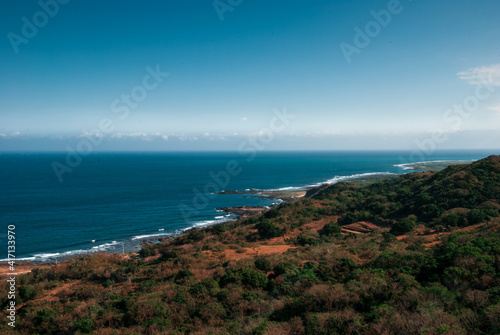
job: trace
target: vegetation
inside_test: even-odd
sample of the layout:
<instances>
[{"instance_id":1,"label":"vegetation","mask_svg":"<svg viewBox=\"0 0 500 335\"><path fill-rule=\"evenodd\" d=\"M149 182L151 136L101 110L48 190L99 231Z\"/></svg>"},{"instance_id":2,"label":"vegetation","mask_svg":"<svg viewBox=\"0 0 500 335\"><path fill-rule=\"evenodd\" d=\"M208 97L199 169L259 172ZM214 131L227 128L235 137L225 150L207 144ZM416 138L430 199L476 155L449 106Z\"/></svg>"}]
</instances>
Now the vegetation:
<instances>
[{"instance_id":1,"label":"vegetation","mask_svg":"<svg viewBox=\"0 0 500 335\"><path fill-rule=\"evenodd\" d=\"M207 228L193 230L181 237L144 247L136 258L124 258L120 255L100 254L79 257L46 269L39 269L18 278L18 321L14 331L4 323L0 326L1 333L45 334L312 334L500 334L500 157L493 156L469 165L452 166L440 172L413 173L363 187L353 183L341 183L322 188L311 198L283 204L258 216ZM5 321L7 299L2 296L0 303ZM7 292L6 282L2 281L2 291Z\"/></svg>"}]
</instances>

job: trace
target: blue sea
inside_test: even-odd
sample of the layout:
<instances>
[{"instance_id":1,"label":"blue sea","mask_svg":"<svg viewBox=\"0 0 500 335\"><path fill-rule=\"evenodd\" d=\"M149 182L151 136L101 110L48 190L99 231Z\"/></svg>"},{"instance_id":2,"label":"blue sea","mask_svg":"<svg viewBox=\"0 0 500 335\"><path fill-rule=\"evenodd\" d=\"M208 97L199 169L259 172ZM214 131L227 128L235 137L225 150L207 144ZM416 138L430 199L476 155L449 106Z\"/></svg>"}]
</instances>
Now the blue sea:
<instances>
[{"instance_id":1,"label":"blue sea","mask_svg":"<svg viewBox=\"0 0 500 335\"><path fill-rule=\"evenodd\" d=\"M296 189L372 174L409 173L400 164L408 162L411 152L370 152L355 151L351 152L260 152L254 157L238 153L218 152L160 153L97 153L85 157L59 180L53 167L55 161L65 165L66 153L0 153L0 259L7 259L7 227L15 224L16 248L15 258L34 261L51 261L58 258L104 250L118 252L136 249L141 241L181 233L187 229L233 220L234 216L216 210L223 207L249 205L270 206L279 200L257 198L251 195L213 194L217 191L259 189L263 190ZM421 159L425 161L446 160L476 160L496 153L484 151L438 151Z\"/></svg>"}]
</instances>

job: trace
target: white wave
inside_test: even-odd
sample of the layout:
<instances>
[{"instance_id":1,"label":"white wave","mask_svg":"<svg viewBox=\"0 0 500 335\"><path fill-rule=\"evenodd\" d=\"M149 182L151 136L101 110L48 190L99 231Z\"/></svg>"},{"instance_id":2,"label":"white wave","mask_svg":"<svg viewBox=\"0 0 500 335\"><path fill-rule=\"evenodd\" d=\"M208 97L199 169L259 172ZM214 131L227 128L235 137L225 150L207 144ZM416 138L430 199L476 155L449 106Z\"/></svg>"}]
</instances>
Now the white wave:
<instances>
[{"instance_id":1,"label":"white wave","mask_svg":"<svg viewBox=\"0 0 500 335\"><path fill-rule=\"evenodd\" d=\"M102 251L109 251L114 249L123 243L116 241L110 241L112 242L105 243L92 247L88 249L79 249L62 252L50 253L44 253L34 254L33 256L21 258L16 258L15 261L29 261L38 262L49 261L54 259L58 259L65 258L77 255L82 255L91 254ZM9 261L9 259L0 259L0 262L5 262ZM11 262L14 259L10 259Z\"/></svg>"},{"instance_id":2,"label":"white wave","mask_svg":"<svg viewBox=\"0 0 500 335\"><path fill-rule=\"evenodd\" d=\"M357 179L365 177L381 175L395 175L395 173L385 172L369 172L371 173L353 174L355 175L343 176L336 176L333 178L328 180L324 183L319 183L312 186L319 186L326 183L327 184L334 184L339 182L353 179Z\"/></svg>"},{"instance_id":3,"label":"white wave","mask_svg":"<svg viewBox=\"0 0 500 335\"><path fill-rule=\"evenodd\" d=\"M113 241L109 243L100 244L102 245L95 246L92 248L103 249L109 249L109 247L115 246L119 244L117 241Z\"/></svg>"},{"instance_id":4,"label":"white wave","mask_svg":"<svg viewBox=\"0 0 500 335\"><path fill-rule=\"evenodd\" d=\"M232 220L232 215L230 214L228 214L224 216L216 216L214 220L207 220L195 223L193 226L194 227L203 227L217 224L227 222Z\"/></svg>"},{"instance_id":5,"label":"white wave","mask_svg":"<svg viewBox=\"0 0 500 335\"><path fill-rule=\"evenodd\" d=\"M60 253L43 253L41 254L35 254L34 257L37 258L53 258L60 255Z\"/></svg>"},{"instance_id":6,"label":"white wave","mask_svg":"<svg viewBox=\"0 0 500 335\"><path fill-rule=\"evenodd\" d=\"M429 163L433 163L452 162L457 162L461 161L466 162L472 162L477 161L476 159L473 159L469 160L440 160L426 161L422 161L410 163L397 164L393 166L396 167L398 167L404 170L413 170L413 166L415 165Z\"/></svg>"},{"instance_id":7,"label":"white wave","mask_svg":"<svg viewBox=\"0 0 500 335\"><path fill-rule=\"evenodd\" d=\"M263 191L273 192L280 191L298 191L305 190L308 188L320 186L326 184L334 184L343 181L361 178L370 176L383 175L395 175L395 173L387 172L368 172L370 173L365 173L349 175L345 176L336 176L332 178L325 181L314 184L303 186L299 186L293 187L293 186L274 189L262 190Z\"/></svg>"},{"instance_id":8,"label":"white wave","mask_svg":"<svg viewBox=\"0 0 500 335\"><path fill-rule=\"evenodd\" d=\"M18 258L12 259L13 258L9 259L8 258L2 259L0 259L0 264L1 262L16 261L14 262L21 261L34 261L35 259L35 257L26 257L22 258Z\"/></svg>"},{"instance_id":9,"label":"white wave","mask_svg":"<svg viewBox=\"0 0 500 335\"><path fill-rule=\"evenodd\" d=\"M77 249L79 250L73 250L62 253L61 256L69 256L82 254L86 254L91 252L90 249L85 250L81 249Z\"/></svg>"},{"instance_id":10,"label":"white wave","mask_svg":"<svg viewBox=\"0 0 500 335\"><path fill-rule=\"evenodd\" d=\"M216 221L214 220L207 220L205 221L199 222L194 224L195 227L200 227L210 225L214 223Z\"/></svg>"},{"instance_id":11,"label":"white wave","mask_svg":"<svg viewBox=\"0 0 500 335\"><path fill-rule=\"evenodd\" d=\"M303 190L304 187L295 187L289 186L291 187L284 187L275 189L272 191L294 191Z\"/></svg>"},{"instance_id":12,"label":"white wave","mask_svg":"<svg viewBox=\"0 0 500 335\"><path fill-rule=\"evenodd\" d=\"M132 240L136 240L152 238L160 237L165 236L169 236L173 234L171 233L158 233L154 234L150 234L134 236L132 239Z\"/></svg>"}]
</instances>

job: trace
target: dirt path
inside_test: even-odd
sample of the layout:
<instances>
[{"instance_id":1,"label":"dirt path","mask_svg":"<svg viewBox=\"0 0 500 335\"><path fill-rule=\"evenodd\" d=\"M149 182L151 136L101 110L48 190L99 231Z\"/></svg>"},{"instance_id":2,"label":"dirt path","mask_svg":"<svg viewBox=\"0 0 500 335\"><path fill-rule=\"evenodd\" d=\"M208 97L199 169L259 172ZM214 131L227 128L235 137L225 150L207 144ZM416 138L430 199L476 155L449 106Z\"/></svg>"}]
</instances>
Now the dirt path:
<instances>
[{"instance_id":1,"label":"dirt path","mask_svg":"<svg viewBox=\"0 0 500 335\"><path fill-rule=\"evenodd\" d=\"M15 267L15 271L11 271L8 264L6 263L0 263L0 278L7 277L9 276L9 273L15 273L18 275L28 273L32 271L33 269L37 268L41 269L42 268L48 268L52 266L48 264L40 264L26 263L16 264Z\"/></svg>"}]
</instances>

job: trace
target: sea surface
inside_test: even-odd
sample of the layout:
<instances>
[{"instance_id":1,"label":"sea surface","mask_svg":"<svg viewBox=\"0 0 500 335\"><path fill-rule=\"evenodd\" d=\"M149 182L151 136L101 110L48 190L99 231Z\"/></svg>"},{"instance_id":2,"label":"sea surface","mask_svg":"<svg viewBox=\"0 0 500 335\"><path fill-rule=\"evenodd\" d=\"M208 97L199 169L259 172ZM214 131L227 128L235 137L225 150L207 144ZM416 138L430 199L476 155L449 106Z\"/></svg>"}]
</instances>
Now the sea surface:
<instances>
[{"instance_id":1,"label":"sea surface","mask_svg":"<svg viewBox=\"0 0 500 335\"><path fill-rule=\"evenodd\" d=\"M401 164L411 162L410 152L372 152L355 151L351 152L259 152L254 158L248 154L221 152L159 153L98 153L83 157L81 162L59 180L53 168L54 161L66 165L66 153L0 153L0 260L7 259L7 227L15 224L16 258L34 261L51 261L73 255L105 250L115 252L133 250L144 240L181 233L189 228L205 226L234 219L234 216L215 209L224 207L249 205L270 206L279 200L257 198L253 195L213 194L218 191L258 189L265 190L287 189L292 190L371 174L408 173ZM421 161L480 159L496 153L484 151L440 151L421 157Z\"/></svg>"}]
</instances>

